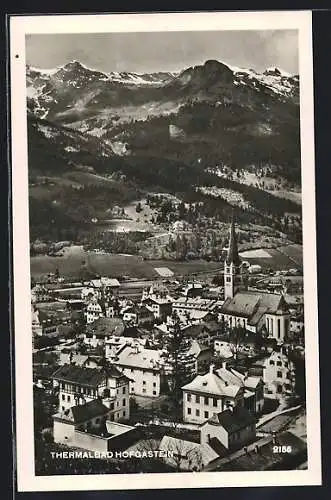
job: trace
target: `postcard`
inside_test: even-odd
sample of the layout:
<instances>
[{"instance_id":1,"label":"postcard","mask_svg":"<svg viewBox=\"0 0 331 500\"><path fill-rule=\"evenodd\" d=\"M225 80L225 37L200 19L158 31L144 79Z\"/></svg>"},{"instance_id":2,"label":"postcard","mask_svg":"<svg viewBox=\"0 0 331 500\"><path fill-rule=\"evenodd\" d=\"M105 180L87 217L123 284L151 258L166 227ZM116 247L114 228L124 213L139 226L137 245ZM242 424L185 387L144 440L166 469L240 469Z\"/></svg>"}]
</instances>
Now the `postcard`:
<instances>
[{"instance_id":1,"label":"postcard","mask_svg":"<svg viewBox=\"0 0 331 500\"><path fill-rule=\"evenodd\" d=\"M10 16L11 175L12 197L14 323L12 331L14 345L15 439L18 491L116 490L172 488L321 485L316 245L312 30L311 11L231 12Z\"/></svg>"}]
</instances>

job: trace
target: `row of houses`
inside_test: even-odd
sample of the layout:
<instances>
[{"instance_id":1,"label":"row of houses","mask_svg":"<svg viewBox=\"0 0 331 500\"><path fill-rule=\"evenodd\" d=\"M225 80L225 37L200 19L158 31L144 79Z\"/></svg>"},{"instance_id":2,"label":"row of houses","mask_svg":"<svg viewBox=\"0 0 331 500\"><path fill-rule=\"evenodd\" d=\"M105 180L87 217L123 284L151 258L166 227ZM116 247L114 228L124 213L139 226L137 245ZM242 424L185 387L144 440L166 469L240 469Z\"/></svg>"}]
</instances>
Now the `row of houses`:
<instances>
[{"instance_id":1,"label":"row of houses","mask_svg":"<svg viewBox=\"0 0 331 500\"><path fill-rule=\"evenodd\" d=\"M108 451L117 447L134 449L135 443L139 438L136 428L126 424L130 417L130 395L136 392L138 378L142 378L141 389L149 392L158 391L160 382L159 359L150 353L139 356L140 366L135 357L136 352L126 348L118 364L101 365L100 360L87 356L75 355L62 360L62 364L52 376L54 389L58 391L58 412L53 416L54 428L54 442L74 447L102 451ZM189 424L195 424L200 432L200 443L196 446L189 442L180 442L183 459L189 455L191 462L186 464L188 469L192 470L199 465L194 463L193 456L199 451L201 465L205 465L220 457L254 440L256 436L256 417L263 409L265 394L265 377L241 372L224 364L218 369L211 365L206 373L195 376L191 382L183 386L183 421ZM265 365L284 374L288 372L290 368L287 356L277 352L268 358ZM177 439L165 435L160 444L160 450L171 450L180 445ZM195 451L183 454L184 445ZM270 381L274 376L269 372Z\"/></svg>"}]
</instances>

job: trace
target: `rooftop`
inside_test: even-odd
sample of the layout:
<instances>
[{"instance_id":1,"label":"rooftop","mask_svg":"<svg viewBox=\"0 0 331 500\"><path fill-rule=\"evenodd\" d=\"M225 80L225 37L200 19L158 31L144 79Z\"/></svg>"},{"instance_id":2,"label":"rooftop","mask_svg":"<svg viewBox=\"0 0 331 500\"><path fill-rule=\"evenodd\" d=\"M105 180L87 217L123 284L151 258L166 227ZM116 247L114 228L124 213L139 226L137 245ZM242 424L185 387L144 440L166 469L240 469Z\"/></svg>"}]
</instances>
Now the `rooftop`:
<instances>
[{"instance_id":1,"label":"rooftop","mask_svg":"<svg viewBox=\"0 0 331 500\"><path fill-rule=\"evenodd\" d=\"M212 395L219 396L224 396L235 397L243 388L243 384L237 381L224 380L215 372L210 371L204 375L198 375L189 383L183 386L181 390L192 392L199 392Z\"/></svg>"},{"instance_id":2,"label":"rooftop","mask_svg":"<svg viewBox=\"0 0 331 500\"><path fill-rule=\"evenodd\" d=\"M226 300L221 308L221 312L227 314L237 316L246 317L251 325L254 325L258 323L263 314L267 313L272 314L279 314L282 312L287 312L287 305L282 295L278 294L258 292L237 292L233 298L228 298Z\"/></svg>"},{"instance_id":3,"label":"rooftop","mask_svg":"<svg viewBox=\"0 0 331 500\"><path fill-rule=\"evenodd\" d=\"M214 415L207 421L209 424L218 425L222 426L229 434L236 432L249 426L256 423L255 417L245 408L237 406L232 409L228 409L224 411ZM205 425L205 423L201 425Z\"/></svg>"},{"instance_id":4,"label":"rooftop","mask_svg":"<svg viewBox=\"0 0 331 500\"><path fill-rule=\"evenodd\" d=\"M77 425L87 421L91 420L96 417L104 415L109 412L109 408L104 405L100 399L95 399L83 405L77 405L70 408L66 410L62 413L57 413L54 418L68 421L73 423Z\"/></svg>"},{"instance_id":5,"label":"rooftop","mask_svg":"<svg viewBox=\"0 0 331 500\"><path fill-rule=\"evenodd\" d=\"M119 287L120 285L119 281L116 279L114 279L106 277L102 277L99 279L94 279L90 281L90 283L93 287L98 288L102 287L100 286L111 287Z\"/></svg>"},{"instance_id":6,"label":"rooftop","mask_svg":"<svg viewBox=\"0 0 331 500\"><path fill-rule=\"evenodd\" d=\"M95 335L104 337L113 335L118 336L122 336L125 330L125 325L122 319L118 318L112 318L102 317L91 323L87 325L86 330L87 334L91 335Z\"/></svg>"},{"instance_id":7,"label":"rooftop","mask_svg":"<svg viewBox=\"0 0 331 500\"><path fill-rule=\"evenodd\" d=\"M105 374L98 370L97 369L87 368L70 364L65 364L59 368L52 374L52 379L60 381L64 381L91 387L98 387L105 379Z\"/></svg>"},{"instance_id":8,"label":"rooftop","mask_svg":"<svg viewBox=\"0 0 331 500\"><path fill-rule=\"evenodd\" d=\"M147 370L150 369L158 369L160 361L160 352L157 350L147 349L140 345L134 346L129 346L125 345L117 354L118 358L117 364L123 366L139 368Z\"/></svg>"}]
</instances>

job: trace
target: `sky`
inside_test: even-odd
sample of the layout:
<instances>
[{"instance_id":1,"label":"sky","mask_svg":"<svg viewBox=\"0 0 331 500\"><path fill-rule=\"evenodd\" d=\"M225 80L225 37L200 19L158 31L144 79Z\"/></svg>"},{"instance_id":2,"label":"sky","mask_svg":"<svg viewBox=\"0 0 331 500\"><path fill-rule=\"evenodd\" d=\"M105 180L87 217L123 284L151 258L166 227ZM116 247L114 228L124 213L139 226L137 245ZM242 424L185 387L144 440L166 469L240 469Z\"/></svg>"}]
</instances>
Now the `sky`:
<instances>
[{"instance_id":1,"label":"sky","mask_svg":"<svg viewBox=\"0 0 331 500\"><path fill-rule=\"evenodd\" d=\"M210 58L242 68L251 68L259 72L263 71L268 67L275 66L292 74L298 74L298 32L294 30L248 30L244 31L204 31L117 33L44 34L26 35L26 64L43 69L51 69L76 59L88 67L105 72L118 71L129 71L138 73L164 71L179 71L191 66L202 64Z\"/></svg>"}]
</instances>

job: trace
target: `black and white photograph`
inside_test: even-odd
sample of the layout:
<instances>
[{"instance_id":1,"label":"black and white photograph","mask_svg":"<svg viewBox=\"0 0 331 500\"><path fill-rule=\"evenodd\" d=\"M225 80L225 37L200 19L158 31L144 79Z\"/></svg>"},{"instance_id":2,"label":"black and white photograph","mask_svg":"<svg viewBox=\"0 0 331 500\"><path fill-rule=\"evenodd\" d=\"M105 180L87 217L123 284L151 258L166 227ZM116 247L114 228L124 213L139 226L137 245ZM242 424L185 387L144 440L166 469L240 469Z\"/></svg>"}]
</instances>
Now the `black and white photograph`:
<instances>
[{"instance_id":1,"label":"black and white photograph","mask_svg":"<svg viewBox=\"0 0 331 500\"><path fill-rule=\"evenodd\" d=\"M167 488L321 484L320 457L314 174L313 95L312 78L311 12L279 12L86 15L12 17L11 27L12 170L16 393L16 435L19 490Z\"/></svg>"}]
</instances>

